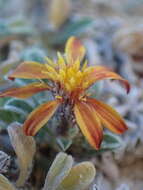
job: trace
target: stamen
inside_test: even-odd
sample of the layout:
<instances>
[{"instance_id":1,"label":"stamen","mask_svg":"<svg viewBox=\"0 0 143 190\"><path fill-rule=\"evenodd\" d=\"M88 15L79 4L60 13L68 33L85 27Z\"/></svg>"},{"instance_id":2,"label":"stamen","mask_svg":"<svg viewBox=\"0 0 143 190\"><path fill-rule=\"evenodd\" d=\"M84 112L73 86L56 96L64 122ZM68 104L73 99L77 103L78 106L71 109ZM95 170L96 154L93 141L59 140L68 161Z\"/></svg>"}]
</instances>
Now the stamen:
<instances>
[{"instance_id":1,"label":"stamen","mask_svg":"<svg viewBox=\"0 0 143 190\"><path fill-rule=\"evenodd\" d=\"M75 75L75 71L74 71L73 67L70 67L67 71L67 78L70 78Z\"/></svg>"},{"instance_id":2,"label":"stamen","mask_svg":"<svg viewBox=\"0 0 143 190\"><path fill-rule=\"evenodd\" d=\"M57 95L57 96L54 97L57 99L63 100L61 99L63 99L62 96Z\"/></svg>"},{"instance_id":3,"label":"stamen","mask_svg":"<svg viewBox=\"0 0 143 190\"><path fill-rule=\"evenodd\" d=\"M83 82L82 87L84 89L85 89L89 86L89 82L85 81L87 82Z\"/></svg>"},{"instance_id":4,"label":"stamen","mask_svg":"<svg viewBox=\"0 0 143 190\"><path fill-rule=\"evenodd\" d=\"M45 60L48 62L46 63L53 67L55 67L55 63L48 57L45 57Z\"/></svg>"},{"instance_id":5,"label":"stamen","mask_svg":"<svg viewBox=\"0 0 143 190\"><path fill-rule=\"evenodd\" d=\"M73 88L76 84L75 78L73 77L72 77L69 82L70 82L70 83Z\"/></svg>"},{"instance_id":6,"label":"stamen","mask_svg":"<svg viewBox=\"0 0 143 190\"><path fill-rule=\"evenodd\" d=\"M66 78L66 74L64 70L62 69L59 70L59 75L60 81L64 82L64 81Z\"/></svg>"},{"instance_id":7,"label":"stamen","mask_svg":"<svg viewBox=\"0 0 143 190\"><path fill-rule=\"evenodd\" d=\"M77 60L76 61L73 65L73 70L78 71L80 68L80 62L81 61Z\"/></svg>"},{"instance_id":8,"label":"stamen","mask_svg":"<svg viewBox=\"0 0 143 190\"><path fill-rule=\"evenodd\" d=\"M58 64L60 69L66 69L66 66L65 61L61 54L58 52L57 51L58 60Z\"/></svg>"},{"instance_id":9,"label":"stamen","mask_svg":"<svg viewBox=\"0 0 143 190\"><path fill-rule=\"evenodd\" d=\"M49 64L45 64L46 67L48 71L52 72L56 72L54 68L53 67L48 65Z\"/></svg>"},{"instance_id":10,"label":"stamen","mask_svg":"<svg viewBox=\"0 0 143 190\"><path fill-rule=\"evenodd\" d=\"M65 86L67 91L71 91L71 87L70 87L69 83L65 83Z\"/></svg>"},{"instance_id":11,"label":"stamen","mask_svg":"<svg viewBox=\"0 0 143 190\"><path fill-rule=\"evenodd\" d=\"M84 101L86 101L87 100L85 96L81 96L80 95L79 100Z\"/></svg>"}]
</instances>

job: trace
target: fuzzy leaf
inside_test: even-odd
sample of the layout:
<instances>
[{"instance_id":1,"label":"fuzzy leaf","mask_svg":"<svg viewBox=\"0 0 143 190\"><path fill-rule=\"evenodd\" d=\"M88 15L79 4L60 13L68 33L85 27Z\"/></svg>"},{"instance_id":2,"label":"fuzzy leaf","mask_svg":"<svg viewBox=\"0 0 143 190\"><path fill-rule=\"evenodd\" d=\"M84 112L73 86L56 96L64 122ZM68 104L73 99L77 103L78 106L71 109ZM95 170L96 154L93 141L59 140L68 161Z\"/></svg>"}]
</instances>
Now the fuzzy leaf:
<instances>
[{"instance_id":1,"label":"fuzzy leaf","mask_svg":"<svg viewBox=\"0 0 143 190\"><path fill-rule=\"evenodd\" d=\"M73 167L70 171L70 172L67 177L64 178L64 179L56 190L83 190L90 185L93 180L95 176L96 171L95 170L94 165L90 162L84 162L82 163L81 163Z\"/></svg>"},{"instance_id":2,"label":"fuzzy leaf","mask_svg":"<svg viewBox=\"0 0 143 190\"><path fill-rule=\"evenodd\" d=\"M108 133L104 135L104 140L101 146L101 151L104 150L112 150L120 147L121 145L121 141L120 137L114 134L112 134Z\"/></svg>"},{"instance_id":3,"label":"fuzzy leaf","mask_svg":"<svg viewBox=\"0 0 143 190\"><path fill-rule=\"evenodd\" d=\"M28 100L15 99L13 98L9 100L8 100L5 105L4 107L7 108L15 107L24 112L27 113L31 112L33 109L33 107Z\"/></svg>"},{"instance_id":4,"label":"fuzzy leaf","mask_svg":"<svg viewBox=\"0 0 143 190\"><path fill-rule=\"evenodd\" d=\"M25 17L13 17L10 19L5 19L4 21L8 24L8 28L11 34L24 35L34 35L35 33L35 32L28 22L26 22L28 21L23 18Z\"/></svg>"},{"instance_id":5,"label":"fuzzy leaf","mask_svg":"<svg viewBox=\"0 0 143 190\"><path fill-rule=\"evenodd\" d=\"M21 56L21 60L23 61L27 61L32 60L30 61L42 62L40 63L44 62L44 58L46 57L46 54L44 50L37 47L31 46L33 47L27 48L22 52Z\"/></svg>"},{"instance_id":6,"label":"fuzzy leaf","mask_svg":"<svg viewBox=\"0 0 143 190\"><path fill-rule=\"evenodd\" d=\"M16 121L20 121L22 117L22 115L21 114L16 111L18 110L10 110L2 108L0 108L0 120L9 124L10 123Z\"/></svg>"},{"instance_id":7,"label":"fuzzy leaf","mask_svg":"<svg viewBox=\"0 0 143 190\"><path fill-rule=\"evenodd\" d=\"M18 124L17 123L13 123L8 127L8 131L12 145L17 155L20 169L20 174L16 184L17 184L18 188L19 186L23 186L25 182L26 181L31 169L32 165L33 158L36 150L36 145L33 137L26 136L23 132L23 128Z\"/></svg>"},{"instance_id":8,"label":"fuzzy leaf","mask_svg":"<svg viewBox=\"0 0 143 190\"><path fill-rule=\"evenodd\" d=\"M43 190L55 190L61 182L65 177L66 176L67 176L70 171L71 168L73 164L73 160L72 156L68 156L67 154L63 153L59 153L56 157L47 175L45 183L44 188Z\"/></svg>"},{"instance_id":9,"label":"fuzzy leaf","mask_svg":"<svg viewBox=\"0 0 143 190\"><path fill-rule=\"evenodd\" d=\"M1 174L0 175L0 190L16 190L12 184L10 183L8 179Z\"/></svg>"},{"instance_id":10,"label":"fuzzy leaf","mask_svg":"<svg viewBox=\"0 0 143 190\"><path fill-rule=\"evenodd\" d=\"M5 97L6 98L0 98L0 107L2 107L9 98ZM1 86L1 82L0 84Z\"/></svg>"},{"instance_id":11,"label":"fuzzy leaf","mask_svg":"<svg viewBox=\"0 0 143 190\"><path fill-rule=\"evenodd\" d=\"M57 139L57 142L60 147L63 151L65 151L71 146L72 142L72 141L73 140L69 139L63 137L61 137Z\"/></svg>"}]
</instances>

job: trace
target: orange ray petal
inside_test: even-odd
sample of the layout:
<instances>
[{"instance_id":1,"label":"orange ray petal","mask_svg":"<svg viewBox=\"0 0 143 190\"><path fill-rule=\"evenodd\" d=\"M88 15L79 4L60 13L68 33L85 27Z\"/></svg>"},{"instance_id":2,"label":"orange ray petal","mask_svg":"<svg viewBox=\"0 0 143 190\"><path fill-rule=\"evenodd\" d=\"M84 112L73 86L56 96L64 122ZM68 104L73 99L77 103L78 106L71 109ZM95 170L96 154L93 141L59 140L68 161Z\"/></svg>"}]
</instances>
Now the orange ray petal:
<instances>
[{"instance_id":1,"label":"orange ray petal","mask_svg":"<svg viewBox=\"0 0 143 190\"><path fill-rule=\"evenodd\" d=\"M55 112L61 102L60 100L56 99L57 100L50 101L41 105L30 114L24 124L23 128L26 135L30 136L34 136L40 129L41 128L45 125Z\"/></svg>"},{"instance_id":2,"label":"orange ray petal","mask_svg":"<svg viewBox=\"0 0 143 190\"><path fill-rule=\"evenodd\" d=\"M35 94L36 93L50 89L48 88L50 87L46 84L38 82L34 82L36 83L32 83L27 85L23 87L15 88L8 89L7 91L0 93L0 97L13 97L20 98L24 99L29 97Z\"/></svg>"},{"instance_id":3,"label":"orange ray petal","mask_svg":"<svg viewBox=\"0 0 143 190\"><path fill-rule=\"evenodd\" d=\"M71 65L72 64L78 59L80 61L82 60L85 54L85 49L81 42L80 41L80 40L75 37L70 37L67 42L66 44L65 51L67 58L66 56L67 62L67 63Z\"/></svg>"},{"instance_id":4,"label":"orange ray petal","mask_svg":"<svg viewBox=\"0 0 143 190\"><path fill-rule=\"evenodd\" d=\"M89 83L89 85L93 84L93 83L98 81L100 80L109 79L113 79L121 81L124 85L126 88L128 94L130 90L130 85L128 81L123 78L119 75L114 72L113 72L107 68L102 66L96 66L94 67L93 67L92 71L88 73L86 77Z\"/></svg>"},{"instance_id":5,"label":"orange ray petal","mask_svg":"<svg viewBox=\"0 0 143 190\"><path fill-rule=\"evenodd\" d=\"M101 142L103 137L102 129L100 121L92 105L88 104L84 102L81 101L76 103L74 108L74 112L76 119L77 122L83 134L91 145L96 149L99 149L100 147Z\"/></svg>"},{"instance_id":6,"label":"orange ray petal","mask_svg":"<svg viewBox=\"0 0 143 190\"><path fill-rule=\"evenodd\" d=\"M28 61L30 62L24 62L19 65L12 73L13 74L10 74L8 78L12 80L15 78L31 79L47 79L49 78L46 72L45 74L46 69L47 70L45 65L44 64L36 63L38 62L34 62Z\"/></svg>"},{"instance_id":7,"label":"orange ray petal","mask_svg":"<svg viewBox=\"0 0 143 190\"><path fill-rule=\"evenodd\" d=\"M128 129L125 123L122 118L113 108L106 104L102 102L92 98L87 98L87 102L94 107L103 124L104 125L113 132L118 134L122 134L123 133Z\"/></svg>"}]
</instances>

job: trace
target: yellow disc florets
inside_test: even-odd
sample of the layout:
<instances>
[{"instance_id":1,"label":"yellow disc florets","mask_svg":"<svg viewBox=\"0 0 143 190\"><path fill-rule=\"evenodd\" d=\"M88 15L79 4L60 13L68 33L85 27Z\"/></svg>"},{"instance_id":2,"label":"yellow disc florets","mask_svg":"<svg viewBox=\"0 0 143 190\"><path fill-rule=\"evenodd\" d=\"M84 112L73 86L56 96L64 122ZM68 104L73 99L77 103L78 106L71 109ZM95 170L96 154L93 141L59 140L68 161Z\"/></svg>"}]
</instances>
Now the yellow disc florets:
<instances>
[{"instance_id":1,"label":"yellow disc florets","mask_svg":"<svg viewBox=\"0 0 143 190\"><path fill-rule=\"evenodd\" d=\"M48 58L47 57L47 61L46 65L47 71L45 71L51 80L52 80L60 84L63 89L69 93L76 91L79 89L86 89L89 85L86 75L92 70L92 67L87 67L87 62L86 60L82 67L80 65L80 61L77 59L74 64L67 64L64 59L60 53L58 53L58 61L55 63L51 60Z\"/></svg>"}]
</instances>

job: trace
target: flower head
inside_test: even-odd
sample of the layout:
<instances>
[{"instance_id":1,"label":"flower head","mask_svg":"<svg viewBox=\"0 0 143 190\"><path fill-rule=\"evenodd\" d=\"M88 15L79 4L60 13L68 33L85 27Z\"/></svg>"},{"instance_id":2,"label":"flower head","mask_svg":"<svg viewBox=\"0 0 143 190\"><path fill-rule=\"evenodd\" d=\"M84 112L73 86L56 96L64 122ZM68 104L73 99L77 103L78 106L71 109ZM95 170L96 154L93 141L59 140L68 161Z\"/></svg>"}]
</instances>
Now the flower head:
<instances>
[{"instance_id":1,"label":"flower head","mask_svg":"<svg viewBox=\"0 0 143 190\"><path fill-rule=\"evenodd\" d=\"M103 136L103 131L102 127L103 125L112 131L118 134L122 134L127 128L127 127L120 115L110 106L100 101L90 97L87 93L87 89L94 83L100 80L105 79L116 79L122 82L125 87L129 93L130 87L128 81L124 79L119 75L113 72L107 68L102 66L88 66L87 62L86 60L81 67L81 62L84 57L85 53L85 49L81 42L76 37L72 37L68 39L65 50L65 55L63 56L58 52L58 58L55 62L48 58L46 58L46 63L42 64L35 62L24 62L19 65L16 69L9 77L9 79L19 78L28 79L47 79L51 82L49 84L44 82L35 82L26 86L19 88L13 88L6 91L2 93L0 93L0 97L10 96L20 98L27 98L31 96L36 93L47 90L50 90L55 98L56 99L45 103L41 105L30 114L25 122L23 127L26 135L35 135L40 128L45 124L46 124L51 117L55 112L59 106L65 103L69 105L73 113L77 123L81 130L84 135L88 141L94 148L99 149Z\"/></svg>"}]
</instances>

